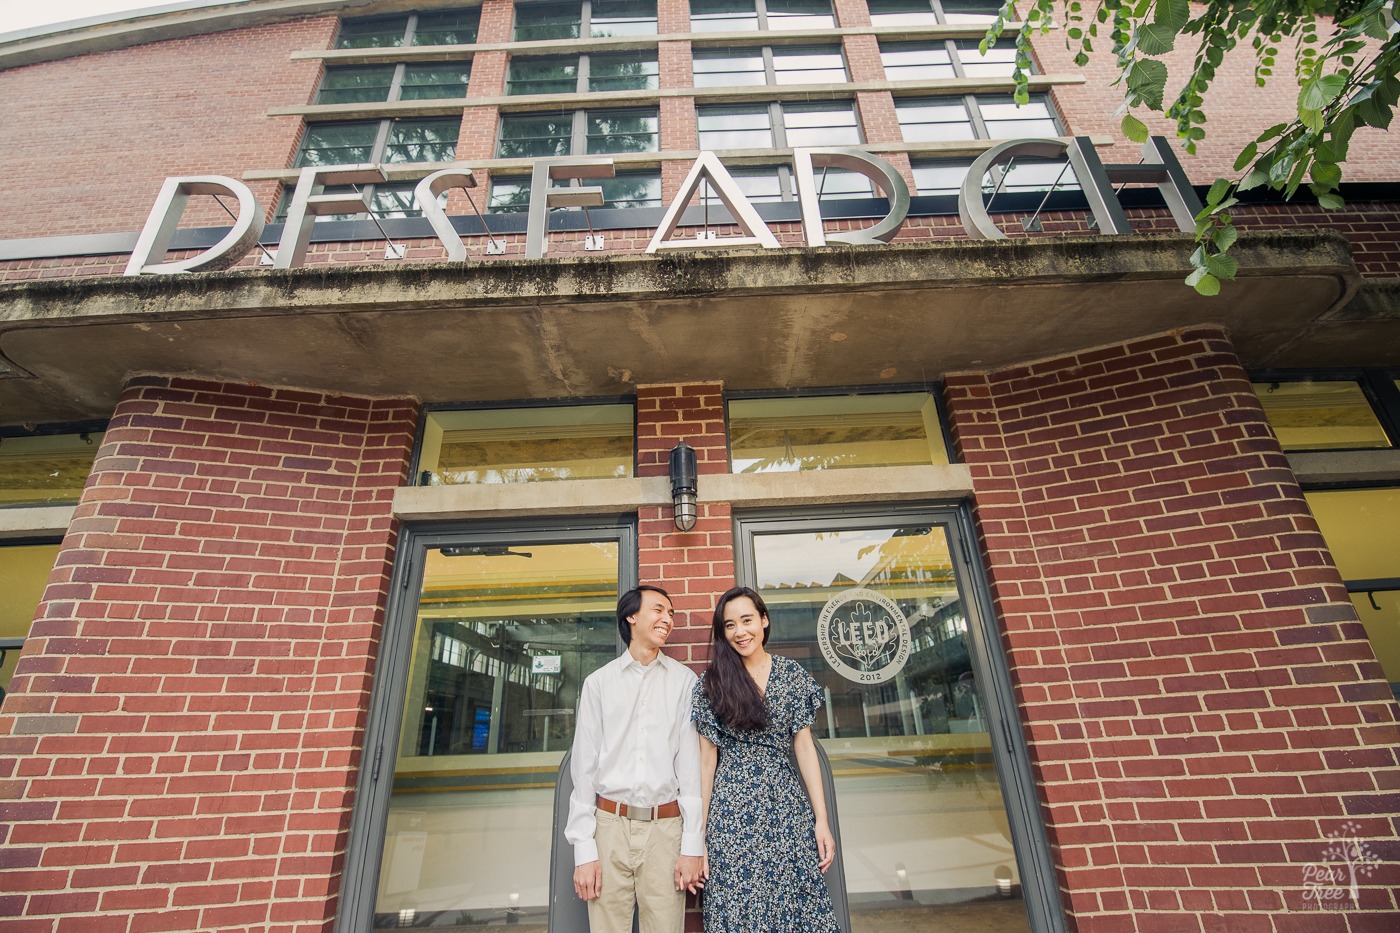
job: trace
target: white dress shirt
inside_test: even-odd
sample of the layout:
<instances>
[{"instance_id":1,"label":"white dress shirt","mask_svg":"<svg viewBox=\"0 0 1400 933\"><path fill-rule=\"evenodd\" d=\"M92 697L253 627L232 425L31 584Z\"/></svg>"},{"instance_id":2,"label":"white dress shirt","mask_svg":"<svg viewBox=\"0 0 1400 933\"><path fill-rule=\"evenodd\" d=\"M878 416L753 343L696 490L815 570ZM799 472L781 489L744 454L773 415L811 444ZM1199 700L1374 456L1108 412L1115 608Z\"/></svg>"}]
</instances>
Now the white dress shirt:
<instances>
[{"instance_id":1,"label":"white dress shirt","mask_svg":"<svg viewBox=\"0 0 1400 933\"><path fill-rule=\"evenodd\" d=\"M681 855L704 855L703 835L700 829L701 794L698 738L691 719L692 693L698 677L685 666L661 653L651 665L642 665L627 652L586 678L581 693L572 750L571 771L573 786L565 835L574 848L576 866L599 859L594 837L596 796L639 807L653 807L677 800L683 824Z\"/></svg>"}]
</instances>

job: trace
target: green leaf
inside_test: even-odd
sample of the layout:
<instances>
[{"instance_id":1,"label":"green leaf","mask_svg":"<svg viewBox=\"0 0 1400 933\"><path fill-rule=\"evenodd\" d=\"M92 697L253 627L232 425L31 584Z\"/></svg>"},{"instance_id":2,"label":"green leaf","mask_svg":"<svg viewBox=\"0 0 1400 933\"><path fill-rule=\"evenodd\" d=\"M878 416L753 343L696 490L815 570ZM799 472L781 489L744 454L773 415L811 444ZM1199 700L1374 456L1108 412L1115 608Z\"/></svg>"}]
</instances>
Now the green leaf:
<instances>
[{"instance_id":1,"label":"green leaf","mask_svg":"<svg viewBox=\"0 0 1400 933\"><path fill-rule=\"evenodd\" d=\"M1257 142L1263 143L1268 141L1283 134L1288 127L1287 123L1279 123L1267 129L1257 138Z\"/></svg>"},{"instance_id":2,"label":"green leaf","mask_svg":"<svg viewBox=\"0 0 1400 933\"><path fill-rule=\"evenodd\" d=\"M1178 31L1165 24L1152 23L1140 25L1135 32L1138 42L1138 47L1144 55L1161 56L1173 50Z\"/></svg>"},{"instance_id":3,"label":"green leaf","mask_svg":"<svg viewBox=\"0 0 1400 933\"><path fill-rule=\"evenodd\" d=\"M1258 152L1258 145L1254 142L1249 142L1236 159L1233 167L1236 172L1241 171L1253 162Z\"/></svg>"},{"instance_id":4,"label":"green leaf","mask_svg":"<svg viewBox=\"0 0 1400 933\"><path fill-rule=\"evenodd\" d=\"M1230 180L1223 178L1217 178L1212 184L1207 195L1207 206L1212 208L1218 205L1224 200L1230 189Z\"/></svg>"},{"instance_id":5,"label":"green leaf","mask_svg":"<svg viewBox=\"0 0 1400 933\"><path fill-rule=\"evenodd\" d=\"M1234 258L1227 255L1206 256L1205 267L1210 275L1222 280L1230 280L1235 277L1238 266L1237 262Z\"/></svg>"},{"instance_id":6,"label":"green leaf","mask_svg":"<svg viewBox=\"0 0 1400 933\"><path fill-rule=\"evenodd\" d=\"M1315 134L1321 132L1323 127L1323 116L1320 110L1299 109L1299 119L1310 132Z\"/></svg>"},{"instance_id":7,"label":"green leaf","mask_svg":"<svg viewBox=\"0 0 1400 933\"><path fill-rule=\"evenodd\" d=\"M1309 110L1321 111L1336 98L1345 86L1346 82L1344 76L1337 74L1329 74L1312 79L1304 84L1300 93L1299 102L1300 112Z\"/></svg>"},{"instance_id":8,"label":"green leaf","mask_svg":"<svg viewBox=\"0 0 1400 933\"><path fill-rule=\"evenodd\" d=\"M1218 227L1211 235L1211 240L1218 253L1224 253L1238 240L1238 230L1232 225Z\"/></svg>"},{"instance_id":9,"label":"green leaf","mask_svg":"<svg viewBox=\"0 0 1400 933\"><path fill-rule=\"evenodd\" d=\"M1155 11L1154 20L1158 23L1166 26L1178 32L1186 26L1190 19L1190 9L1189 0L1158 0Z\"/></svg>"},{"instance_id":10,"label":"green leaf","mask_svg":"<svg viewBox=\"0 0 1400 933\"><path fill-rule=\"evenodd\" d=\"M1333 187L1340 182L1342 175L1340 168L1335 164L1322 161L1320 154L1310 170L1310 178L1317 184L1329 187Z\"/></svg>"},{"instance_id":11,"label":"green leaf","mask_svg":"<svg viewBox=\"0 0 1400 933\"><path fill-rule=\"evenodd\" d=\"M1248 173L1239 183L1236 190L1243 192L1260 186L1268 183L1269 179L1269 173L1262 169L1256 168Z\"/></svg>"},{"instance_id":12,"label":"green leaf","mask_svg":"<svg viewBox=\"0 0 1400 933\"><path fill-rule=\"evenodd\" d=\"M1330 210L1337 210L1344 207L1345 203L1342 197L1333 192L1325 192L1317 194L1318 203L1325 209Z\"/></svg>"},{"instance_id":13,"label":"green leaf","mask_svg":"<svg viewBox=\"0 0 1400 933\"><path fill-rule=\"evenodd\" d=\"M1145 143L1149 135L1148 127L1140 120L1129 113L1124 115L1121 124L1121 129L1125 137L1132 142Z\"/></svg>"},{"instance_id":14,"label":"green leaf","mask_svg":"<svg viewBox=\"0 0 1400 933\"><path fill-rule=\"evenodd\" d=\"M1139 60L1134 62L1127 72L1127 83L1130 90L1139 97L1148 108L1155 111L1162 111L1165 84L1168 76L1166 63L1154 60Z\"/></svg>"},{"instance_id":15,"label":"green leaf","mask_svg":"<svg viewBox=\"0 0 1400 933\"><path fill-rule=\"evenodd\" d=\"M1193 286L1196 291L1203 296L1210 297L1220 294L1220 283L1216 278L1204 269L1198 269L1186 278L1186 284Z\"/></svg>"}]
</instances>

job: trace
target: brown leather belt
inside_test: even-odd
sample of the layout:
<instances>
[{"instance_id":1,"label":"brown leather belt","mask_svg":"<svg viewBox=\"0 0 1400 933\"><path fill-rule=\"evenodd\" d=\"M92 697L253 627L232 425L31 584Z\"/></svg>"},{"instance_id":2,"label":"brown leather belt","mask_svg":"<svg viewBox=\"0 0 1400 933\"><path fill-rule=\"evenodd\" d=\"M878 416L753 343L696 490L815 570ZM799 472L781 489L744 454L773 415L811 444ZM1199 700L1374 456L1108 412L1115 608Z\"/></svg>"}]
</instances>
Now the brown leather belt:
<instances>
[{"instance_id":1,"label":"brown leather belt","mask_svg":"<svg viewBox=\"0 0 1400 933\"><path fill-rule=\"evenodd\" d=\"M678 802L674 801L654 807L639 807L613 801L598 795L596 799L596 806L600 809L627 819L646 821L649 820L680 817L680 810Z\"/></svg>"}]
</instances>

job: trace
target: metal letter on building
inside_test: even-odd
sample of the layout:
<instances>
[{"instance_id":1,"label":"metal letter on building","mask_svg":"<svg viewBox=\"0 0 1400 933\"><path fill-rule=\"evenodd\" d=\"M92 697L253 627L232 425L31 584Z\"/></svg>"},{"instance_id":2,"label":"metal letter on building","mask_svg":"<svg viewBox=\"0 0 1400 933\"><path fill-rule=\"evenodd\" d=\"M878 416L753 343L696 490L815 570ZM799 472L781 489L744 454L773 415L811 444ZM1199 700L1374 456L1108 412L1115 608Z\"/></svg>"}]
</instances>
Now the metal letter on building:
<instances>
[{"instance_id":1,"label":"metal letter on building","mask_svg":"<svg viewBox=\"0 0 1400 933\"><path fill-rule=\"evenodd\" d=\"M367 213L368 207L358 192L326 195L322 192L326 184L347 184L356 185L386 181L386 176L381 166L366 164L302 168L288 208L284 229L273 264L275 268L291 268L303 265L309 244L315 217L341 213Z\"/></svg>"},{"instance_id":2,"label":"metal letter on building","mask_svg":"<svg viewBox=\"0 0 1400 933\"><path fill-rule=\"evenodd\" d=\"M1201 205L1168 141L1162 137L1153 137L1143 146L1144 164L1102 164L1092 143L1088 137L1077 137L1072 140L1048 139L1011 140L991 147L973 162L959 191L959 214L965 231L972 239L1003 239L1007 236L991 220L982 197L982 180L992 167L1010 162L1019 156L1053 159L1067 157L1100 231L1105 234L1126 234L1132 232L1132 227L1118 200L1114 185L1133 183L1156 184L1180 229L1186 232L1194 231L1194 217Z\"/></svg>"},{"instance_id":3,"label":"metal letter on building","mask_svg":"<svg viewBox=\"0 0 1400 933\"><path fill-rule=\"evenodd\" d=\"M664 215L662 220L646 249L647 253L654 253L661 249L674 249L760 245L766 248L779 248L780 244L722 164L712 152L705 151L700 154ZM682 212L699 187L702 178L707 180L731 215L747 236L716 239L675 240L671 238Z\"/></svg>"},{"instance_id":4,"label":"metal letter on building","mask_svg":"<svg viewBox=\"0 0 1400 933\"><path fill-rule=\"evenodd\" d=\"M420 180L415 189L415 201L423 215L429 222L446 251L449 261L463 262L468 259L467 251L461 237L453 226L444 209L438 202L438 197L445 192L457 188L475 188L477 184L473 172L466 168L451 168L434 172Z\"/></svg>"},{"instance_id":5,"label":"metal letter on building","mask_svg":"<svg viewBox=\"0 0 1400 933\"><path fill-rule=\"evenodd\" d=\"M886 161L858 149L848 148L796 148L793 154L794 171L806 242L809 247L823 246L828 240L853 244L870 245L889 242L898 232L907 216L910 206L910 192L902 176ZM862 229L826 234L823 227L814 167L846 169L857 172L870 179L891 204L888 213L875 225Z\"/></svg>"},{"instance_id":6,"label":"metal letter on building","mask_svg":"<svg viewBox=\"0 0 1400 933\"><path fill-rule=\"evenodd\" d=\"M140 234L124 275L171 274L192 271L214 271L229 268L242 259L257 242L264 228L262 209L250 189L240 181L224 176L185 176L167 178ZM151 262L152 257L164 258L189 198L193 194L230 194L237 198L238 207L233 226L216 244L194 256L171 262Z\"/></svg>"},{"instance_id":7,"label":"metal letter on building","mask_svg":"<svg viewBox=\"0 0 1400 933\"><path fill-rule=\"evenodd\" d=\"M554 187L551 182L558 179L614 177L615 171L612 158L589 158L580 157L540 159L533 163L526 233L526 258L542 258L547 249L547 215L550 207L601 207L606 202L599 186L569 187Z\"/></svg>"}]
</instances>

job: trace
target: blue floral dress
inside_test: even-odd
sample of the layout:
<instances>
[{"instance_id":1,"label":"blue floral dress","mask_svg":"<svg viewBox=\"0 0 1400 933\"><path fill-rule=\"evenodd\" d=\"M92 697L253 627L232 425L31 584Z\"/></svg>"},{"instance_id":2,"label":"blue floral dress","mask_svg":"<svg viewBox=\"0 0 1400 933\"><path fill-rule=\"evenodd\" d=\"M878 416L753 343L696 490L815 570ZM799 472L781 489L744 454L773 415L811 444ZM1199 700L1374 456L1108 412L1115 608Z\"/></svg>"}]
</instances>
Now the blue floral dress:
<instances>
[{"instance_id":1,"label":"blue floral dress","mask_svg":"<svg viewBox=\"0 0 1400 933\"><path fill-rule=\"evenodd\" d=\"M795 733L811 725L822 702L820 687L796 661L775 655L766 691L767 727L757 731L734 731L718 721L703 691L704 678L695 689L693 716L698 733L718 746L718 761L706 824L706 841L710 872L702 902L705 933L838 933L839 929L824 878L819 869L813 811L791 753Z\"/></svg>"}]
</instances>

